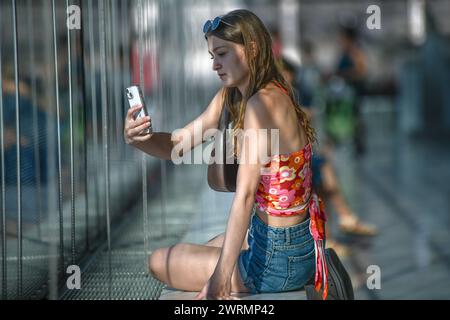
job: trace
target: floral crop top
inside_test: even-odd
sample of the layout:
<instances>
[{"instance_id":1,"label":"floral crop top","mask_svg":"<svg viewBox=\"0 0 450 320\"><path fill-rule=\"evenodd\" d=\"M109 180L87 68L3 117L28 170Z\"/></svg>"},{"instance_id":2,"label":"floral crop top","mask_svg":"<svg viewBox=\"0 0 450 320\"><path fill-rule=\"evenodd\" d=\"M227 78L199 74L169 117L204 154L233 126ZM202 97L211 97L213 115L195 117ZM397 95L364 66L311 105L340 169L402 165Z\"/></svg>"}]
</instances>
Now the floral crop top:
<instances>
[{"instance_id":1,"label":"floral crop top","mask_svg":"<svg viewBox=\"0 0 450 320\"><path fill-rule=\"evenodd\" d=\"M258 208L266 212L270 215L283 216L302 214L306 212L308 208L308 203L311 195L312 183L312 167L311 169L312 147L308 142L301 150L287 154L275 155L271 157L271 161L262 168L261 175L261 179L255 197Z\"/></svg>"},{"instance_id":2,"label":"floral crop top","mask_svg":"<svg viewBox=\"0 0 450 320\"><path fill-rule=\"evenodd\" d=\"M262 167L261 178L255 197L255 204L269 215L280 216L288 216L309 213L310 217L310 231L313 237L315 246L315 262L316 266L315 281L315 289L318 291L323 288L322 298L325 299L328 293L328 269L326 264L324 243L325 235L325 226L326 218L323 204L320 198L316 194L312 192L312 146L309 142L300 150L292 153L276 155L272 156L271 161Z\"/></svg>"}]
</instances>

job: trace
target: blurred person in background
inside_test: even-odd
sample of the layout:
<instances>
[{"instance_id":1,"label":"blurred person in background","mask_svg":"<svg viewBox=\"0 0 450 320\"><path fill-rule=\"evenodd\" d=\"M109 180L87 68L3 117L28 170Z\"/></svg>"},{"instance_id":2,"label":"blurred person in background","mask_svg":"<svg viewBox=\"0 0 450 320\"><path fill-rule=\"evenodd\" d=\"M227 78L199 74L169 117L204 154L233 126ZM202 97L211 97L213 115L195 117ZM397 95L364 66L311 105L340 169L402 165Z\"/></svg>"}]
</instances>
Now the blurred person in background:
<instances>
[{"instance_id":1,"label":"blurred person in background","mask_svg":"<svg viewBox=\"0 0 450 320\"><path fill-rule=\"evenodd\" d=\"M45 168L46 170L45 151L45 132L42 130L38 130L38 136L35 138L34 126L36 124L38 128L45 128L45 123L46 119L43 111L38 108L36 123L33 120L33 109L38 107L32 105L30 85L23 79L19 78L20 142L20 178L22 197L22 226L24 231L28 230L35 225L37 221L38 211L38 202L36 188L38 181L38 171L40 174L40 184L46 183ZM16 133L17 129L16 116L16 110L14 68L12 64L7 63L4 69L3 90L3 101L4 149L2 153L4 157L5 166L5 170L4 174L6 199L5 204L7 221L6 222L7 235L14 237L17 235L17 221L18 217L17 198L18 193L17 186L17 168L18 164L17 153L17 144ZM38 142L36 151L34 141L36 138ZM36 157L40 157L40 162L36 161ZM40 167L36 168L38 163L40 163Z\"/></svg>"},{"instance_id":2,"label":"blurred person in background","mask_svg":"<svg viewBox=\"0 0 450 320\"><path fill-rule=\"evenodd\" d=\"M373 236L377 234L377 227L361 222L358 217L351 209L342 193L336 173L332 163L330 155L332 149L328 147L321 141L319 141L318 147L312 158L312 170L313 188L324 200L325 205L332 205L338 215L340 231L346 234L360 236ZM307 42L303 51L307 53L302 56L303 65L299 67L284 57L279 62L282 73L286 80L292 85L300 104L310 118L310 122L314 122L314 108L313 103L320 77L318 68L313 59L312 52L312 44ZM350 253L349 248L331 237L327 227L327 247L334 248L340 256L345 256Z\"/></svg>"},{"instance_id":3,"label":"blurred person in background","mask_svg":"<svg viewBox=\"0 0 450 320\"><path fill-rule=\"evenodd\" d=\"M344 26L340 28L339 41L341 47L341 51L335 74L344 80L347 85L352 89L354 97L352 106L353 116L353 139L355 155L358 156L364 155L366 151L366 134L364 125L361 114L361 97L364 92L365 81L367 75L366 56L357 40L357 32L354 27Z\"/></svg>"}]
</instances>

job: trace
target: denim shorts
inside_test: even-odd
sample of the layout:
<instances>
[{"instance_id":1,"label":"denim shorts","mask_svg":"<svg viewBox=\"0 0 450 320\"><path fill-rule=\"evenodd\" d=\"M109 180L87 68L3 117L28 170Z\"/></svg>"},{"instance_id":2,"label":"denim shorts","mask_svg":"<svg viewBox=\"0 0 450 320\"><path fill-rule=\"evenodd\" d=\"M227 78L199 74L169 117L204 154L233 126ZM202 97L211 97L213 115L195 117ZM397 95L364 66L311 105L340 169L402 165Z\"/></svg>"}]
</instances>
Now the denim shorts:
<instances>
[{"instance_id":1,"label":"denim shorts","mask_svg":"<svg viewBox=\"0 0 450 320\"><path fill-rule=\"evenodd\" d=\"M249 248L241 252L238 259L238 266L241 277L245 286L253 293L263 293L288 291L301 289L314 275L315 271L315 260L314 241L309 229L310 220L309 215L306 220L296 225L288 227L273 227L267 225L254 213L251 219L251 223L248 232L248 242Z\"/></svg>"}]
</instances>

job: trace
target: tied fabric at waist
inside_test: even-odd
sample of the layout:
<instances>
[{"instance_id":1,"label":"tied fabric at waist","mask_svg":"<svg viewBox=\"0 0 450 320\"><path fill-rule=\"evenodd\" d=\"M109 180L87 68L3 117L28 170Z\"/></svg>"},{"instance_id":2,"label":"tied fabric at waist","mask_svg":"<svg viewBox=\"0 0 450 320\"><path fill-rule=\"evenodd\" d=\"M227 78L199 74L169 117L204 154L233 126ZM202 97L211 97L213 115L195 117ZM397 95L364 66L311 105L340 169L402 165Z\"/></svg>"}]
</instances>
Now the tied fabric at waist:
<instances>
[{"instance_id":1,"label":"tied fabric at waist","mask_svg":"<svg viewBox=\"0 0 450 320\"><path fill-rule=\"evenodd\" d=\"M322 299L325 300L328 294L328 270L325 257L325 250L324 246L325 234L325 226L326 218L323 201L314 192L309 200L310 226L310 231L314 239L315 251L315 263L316 267L314 288L318 292L323 287Z\"/></svg>"}]
</instances>

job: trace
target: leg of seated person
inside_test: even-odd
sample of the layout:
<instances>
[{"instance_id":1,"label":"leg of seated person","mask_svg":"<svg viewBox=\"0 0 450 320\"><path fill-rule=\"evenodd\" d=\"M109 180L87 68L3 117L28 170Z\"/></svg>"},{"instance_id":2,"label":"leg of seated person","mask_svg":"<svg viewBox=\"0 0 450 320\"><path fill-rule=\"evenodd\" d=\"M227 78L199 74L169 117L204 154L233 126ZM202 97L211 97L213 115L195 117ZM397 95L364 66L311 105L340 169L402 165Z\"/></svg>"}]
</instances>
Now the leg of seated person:
<instances>
[{"instance_id":1,"label":"leg of seated person","mask_svg":"<svg viewBox=\"0 0 450 320\"><path fill-rule=\"evenodd\" d=\"M321 169L323 179L324 189L329 195L330 200L335 208L338 215L341 218L345 216L351 216L352 213L340 190L338 182L334 169L329 161L326 161Z\"/></svg>"},{"instance_id":2,"label":"leg of seated person","mask_svg":"<svg viewBox=\"0 0 450 320\"><path fill-rule=\"evenodd\" d=\"M225 233L222 233L218 235L209 240L206 244L205 242L205 246L218 247L220 248L224 245L223 244ZM247 234L246 234L241 250L245 250L248 249Z\"/></svg>"},{"instance_id":3,"label":"leg of seated person","mask_svg":"<svg viewBox=\"0 0 450 320\"><path fill-rule=\"evenodd\" d=\"M361 222L359 218L354 214L348 204L340 190L334 169L330 163L326 161L321 170L323 178L324 188L329 195L329 198L339 217L339 224L342 231L353 234L368 236L372 236L377 234L377 228L373 225L368 224Z\"/></svg>"},{"instance_id":4,"label":"leg of seated person","mask_svg":"<svg viewBox=\"0 0 450 320\"><path fill-rule=\"evenodd\" d=\"M199 291L202 289L213 273L217 264L220 255L221 249L216 247L184 243L180 243L171 247L157 249L149 256L149 265L150 273L157 279L163 282L174 289L189 291ZM248 290L244 285L236 264L233 272L231 282L231 291L236 293L239 292L248 292Z\"/></svg>"}]
</instances>

